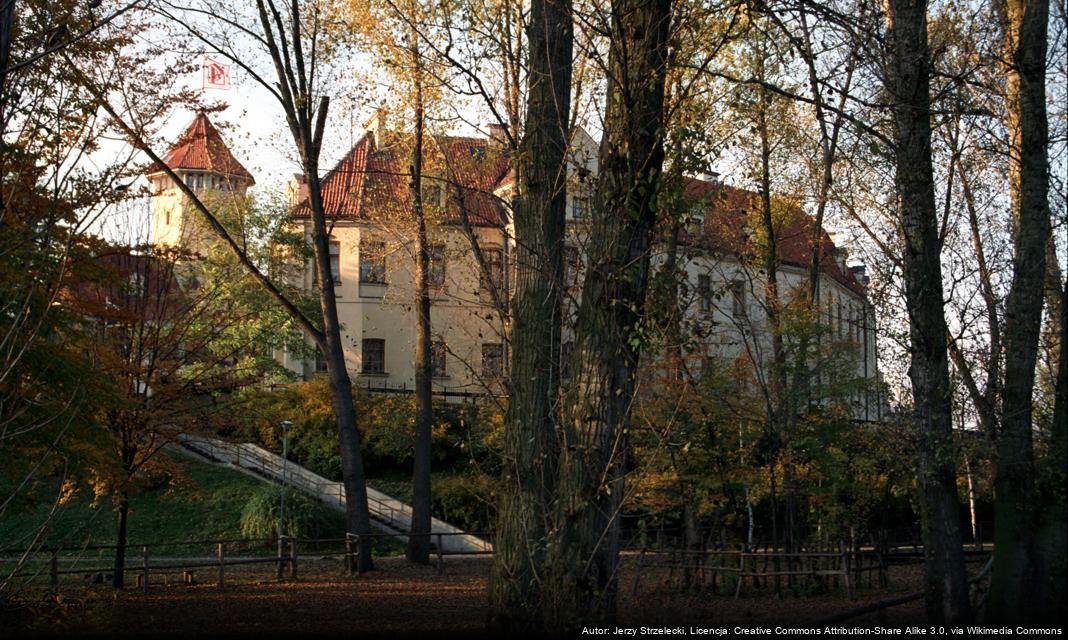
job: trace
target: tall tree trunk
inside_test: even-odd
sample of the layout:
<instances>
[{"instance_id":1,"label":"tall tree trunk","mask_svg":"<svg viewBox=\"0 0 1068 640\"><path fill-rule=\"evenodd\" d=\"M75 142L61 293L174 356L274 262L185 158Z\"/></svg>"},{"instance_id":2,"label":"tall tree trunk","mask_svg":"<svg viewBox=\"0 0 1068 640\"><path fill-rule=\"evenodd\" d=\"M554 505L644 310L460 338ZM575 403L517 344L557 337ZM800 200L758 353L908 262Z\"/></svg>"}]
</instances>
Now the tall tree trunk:
<instances>
[{"instance_id":1,"label":"tall tree trunk","mask_svg":"<svg viewBox=\"0 0 1068 640\"><path fill-rule=\"evenodd\" d=\"M961 539L959 504L956 487L942 282L931 152L930 98L929 89L930 61L927 34L927 5L925 0L888 0L888 42L887 81L893 104L899 218L905 243L903 264L906 304L909 318L911 359L909 371L914 401L914 415L919 431L919 475L925 552L926 604L928 619L954 624L966 622L971 616Z\"/></svg>"},{"instance_id":2,"label":"tall tree trunk","mask_svg":"<svg viewBox=\"0 0 1068 640\"><path fill-rule=\"evenodd\" d=\"M412 491L412 516L408 540L407 557L413 563L428 564L430 558L431 509L431 453L433 410L432 406L431 307L428 278L429 270L429 252L426 223L422 199L423 141L424 135L424 102L418 34L413 26L409 44L414 85L413 124L414 133L410 167L411 180L409 187L411 208L416 228L416 241L417 333L415 347L415 398L416 410Z\"/></svg>"},{"instance_id":3,"label":"tall tree trunk","mask_svg":"<svg viewBox=\"0 0 1068 640\"><path fill-rule=\"evenodd\" d=\"M566 396L554 528L550 542L549 622L555 628L568 629L582 621L614 618L618 576L619 530L626 464L628 416L634 392L634 376L642 346L641 323L649 273L650 250L664 155L663 139L664 94L671 16L671 0L614 0L611 4L611 28L604 130L599 152L599 170L590 243L589 263L578 314L572 371L576 385Z\"/></svg>"},{"instance_id":4,"label":"tall tree trunk","mask_svg":"<svg viewBox=\"0 0 1068 640\"><path fill-rule=\"evenodd\" d=\"M1029 594L1035 568L1033 531L1038 509L1036 502L1032 432L1033 391L1043 304L1047 238L1050 232L1050 214L1048 200L1048 125L1046 113L1045 71L1047 44L1048 0L1006 0L995 4L1003 27L1007 97L1006 121L1010 144L1010 184L1014 222L1013 237L1014 252L1012 285L1005 306L1005 372L1002 406L1002 430L998 442L997 473L995 483L995 551L989 613L994 622L1020 621L1022 612L1033 606Z\"/></svg>"},{"instance_id":5,"label":"tall tree trunk","mask_svg":"<svg viewBox=\"0 0 1068 640\"><path fill-rule=\"evenodd\" d=\"M563 242L565 225L567 158L573 42L571 0L533 0L527 34L528 48L527 106L525 126L515 167L518 190L514 221L516 241L516 284L512 307L511 393L505 421L505 462L489 591L494 625L512 628L535 628L541 625L542 590L545 574L545 539L551 527L549 507L553 489L558 443L557 437L563 269Z\"/></svg>"},{"instance_id":6,"label":"tall tree trunk","mask_svg":"<svg viewBox=\"0 0 1068 640\"><path fill-rule=\"evenodd\" d=\"M296 138L309 188L309 201L313 226L312 238L313 256L319 288L319 300L323 323L321 342L317 345L326 363L327 375L337 426L342 467L342 477L346 495L346 513L347 531L362 538L357 566L362 571L372 568L370 533L370 520L360 438L357 426L351 379L346 365L332 272L329 260L329 234L326 225L318 167L318 140L313 140L310 129L297 132ZM324 122L327 106L324 98L317 118Z\"/></svg>"},{"instance_id":7,"label":"tall tree trunk","mask_svg":"<svg viewBox=\"0 0 1068 640\"><path fill-rule=\"evenodd\" d=\"M1066 279L1058 303L1059 313L1058 324L1059 344L1054 393L1054 406L1048 450L1041 462L1040 508L1035 534L1035 565L1037 570L1031 591L1032 612L1036 621L1053 622L1063 618L1062 607L1068 595L1068 559L1066 555L1068 523L1068 502L1066 498L1066 481L1068 477L1068 279Z\"/></svg>"},{"instance_id":8,"label":"tall tree trunk","mask_svg":"<svg viewBox=\"0 0 1068 640\"><path fill-rule=\"evenodd\" d=\"M127 527L129 507L129 499L127 489L119 489L117 515L116 543L112 579L112 586L117 589L124 589L124 575L127 541Z\"/></svg>"},{"instance_id":9,"label":"tall tree trunk","mask_svg":"<svg viewBox=\"0 0 1068 640\"><path fill-rule=\"evenodd\" d=\"M14 29L16 0L9 0L0 7L0 125L3 131L7 131L7 122L10 115L7 111L8 95L8 69L10 61L10 53Z\"/></svg>"}]
</instances>

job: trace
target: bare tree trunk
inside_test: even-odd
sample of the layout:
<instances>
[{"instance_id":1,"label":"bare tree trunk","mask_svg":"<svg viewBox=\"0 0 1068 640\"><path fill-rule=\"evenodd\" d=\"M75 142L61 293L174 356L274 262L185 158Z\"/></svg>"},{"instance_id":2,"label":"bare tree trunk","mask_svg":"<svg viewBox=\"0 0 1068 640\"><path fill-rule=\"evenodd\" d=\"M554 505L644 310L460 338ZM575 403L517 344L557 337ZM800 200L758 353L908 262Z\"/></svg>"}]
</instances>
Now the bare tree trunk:
<instances>
[{"instance_id":1,"label":"bare tree trunk","mask_svg":"<svg viewBox=\"0 0 1068 640\"><path fill-rule=\"evenodd\" d=\"M423 142L424 134L424 104L418 34L413 26L410 38L410 55L415 88L413 111L414 138L411 154L411 179L409 187L411 208L416 228L416 239L417 333L415 347L415 398L416 410L412 488L412 511L407 552L408 561L427 565L430 559L431 507L431 455L433 410L432 406L431 311L428 276L429 272L429 252L426 223L422 199Z\"/></svg>"},{"instance_id":2,"label":"bare tree trunk","mask_svg":"<svg viewBox=\"0 0 1068 640\"><path fill-rule=\"evenodd\" d=\"M1032 612L1036 621L1053 622L1063 618L1062 607L1068 592L1068 559L1066 555L1068 523L1068 502L1064 491L1068 477L1068 279L1066 279L1059 301L1059 348L1056 377L1054 407L1048 451L1041 463L1040 508L1035 534L1036 573L1031 591Z\"/></svg>"},{"instance_id":3,"label":"bare tree trunk","mask_svg":"<svg viewBox=\"0 0 1068 640\"><path fill-rule=\"evenodd\" d=\"M1033 391L1043 304L1047 238L1051 230L1048 197L1048 124L1046 112L1045 73L1047 42L1048 0L1007 0L996 4L1004 32L1007 97L1006 123L1010 142L1010 184L1015 225L1013 236L1014 251L1012 284L1005 306L1005 374L1002 405L1002 429L998 442L995 514L995 551L989 613L994 622L1020 621L1022 612L1031 608L1030 593L1036 567L1033 545L1034 520L1040 510L1036 502L1032 432Z\"/></svg>"},{"instance_id":4,"label":"bare tree trunk","mask_svg":"<svg viewBox=\"0 0 1068 640\"><path fill-rule=\"evenodd\" d=\"M117 589L124 589L124 571L127 541L127 527L129 507L128 491L119 488L117 515L116 543L112 579L112 586Z\"/></svg>"},{"instance_id":5,"label":"bare tree trunk","mask_svg":"<svg viewBox=\"0 0 1068 640\"><path fill-rule=\"evenodd\" d=\"M572 52L573 46L571 0L533 0L528 31L527 117L515 167L518 192L515 214L516 256L516 285L512 308L511 394L505 421L505 462L489 593L494 625L525 630L542 625L542 592L545 575L545 539L550 529L550 507L558 450L557 438L564 237Z\"/></svg>"},{"instance_id":6,"label":"bare tree trunk","mask_svg":"<svg viewBox=\"0 0 1068 640\"><path fill-rule=\"evenodd\" d=\"M909 319L911 361L909 371L914 401L914 414L919 432L919 473L925 554L926 607L929 620L957 624L968 621L971 616L961 540L959 502L956 489L945 321L943 313L943 292L931 153L930 62L927 35L927 5L925 0L891 0L887 3L888 37L887 85L893 101L896 164L899 216L905 244L903 265L906 303Z\"/></svg>"},{"instance_id":7,"label":"bare tree trunk","mask_svg":"<svg viewBox=\"0 0 1068 640\"><path fill-rule=\"evenodd\" d=\"M332 403L337 423L342 467L342 477L346 495L346 509L347 531L360 536L368 542L360 545L358 569L362 571L372 568L370 533L370 520L360 438L357 426L351 379L346 366L332 275L329 260L328 234L323 213L320 182L316 164L305 163L309 180L309 192L312 205L314 259L318 273L320 307L323 320L323 342L318 346L326 364Z\"/></svg>"},{"instance_id":8,"label":"bare tree trunk","mask_svg":"<svg viewBox=\"0 0 1068 640\"><path fill-rule=\"evenodd\" d=\"M611 3L611 33L605 115L587 273L578 314L572 369L576 384L566 397L553 536L550 543L549 621L554 628L569 629L581 621L614 618L618 580L619 527L627 454L628 417L634 393L634 376L642 346L640 329L649 275L650 250L664 155L663 139L664 94L671 16L671 0L616 0Z\"/></svg>"}]
</instances>

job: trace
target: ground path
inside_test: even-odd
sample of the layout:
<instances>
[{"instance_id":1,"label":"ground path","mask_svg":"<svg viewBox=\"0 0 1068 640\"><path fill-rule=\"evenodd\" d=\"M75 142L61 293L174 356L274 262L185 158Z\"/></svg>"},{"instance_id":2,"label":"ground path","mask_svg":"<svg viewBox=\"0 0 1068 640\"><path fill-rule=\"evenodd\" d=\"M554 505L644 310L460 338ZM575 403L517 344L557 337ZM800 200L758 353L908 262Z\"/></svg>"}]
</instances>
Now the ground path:
<instances>
[{"instance_id":1,"label":"ground path","mask_svg":"<svg viewBox=\"0 0 1068 640\"><path fill-rule=\"evenodd\" d=\"M147 596L131 590L115 598L108 589L100 587L66 595L59 608L43 609L3 623L19 630L78 635L87 633L114 636L168 635L181 636L248 635L278 637L313 634L318 636L423 635L433 630L436 637L469 637L483 634L487 613L485 589L490 563L489 558L449 558L443 577L432 567L412 566L400 558L376 559L379 568L360 577L341 577L339 562L326 560L303 562L299 581L273 581L260 569L250 568L244 578L236 575L221 592L210 583L153 588ZM745 593L737 600L728 595L715 595L706 590L685 592L667 583L664 576L644 578L639 595L634 596L625 587L620 597L621 625L726 627L787 625L816 621L833 613L915 590L920 582L919 566L893 567L890 589L861 589L852 601L839 591L801 598L775 598L768 590ZM922 603L916 602L889 610L883 619L873 614L839 626L882 624L893 626L923 624ZM625 586L629 577L627 570L622 577Z\"/></svg>"}]
</instances>

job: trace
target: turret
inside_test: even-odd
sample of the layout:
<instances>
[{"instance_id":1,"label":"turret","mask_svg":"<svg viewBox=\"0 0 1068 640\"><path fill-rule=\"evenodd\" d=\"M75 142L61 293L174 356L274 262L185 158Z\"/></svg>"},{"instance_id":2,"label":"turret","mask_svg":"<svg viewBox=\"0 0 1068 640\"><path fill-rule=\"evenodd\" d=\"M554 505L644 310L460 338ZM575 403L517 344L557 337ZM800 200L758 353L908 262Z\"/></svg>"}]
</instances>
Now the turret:
<instances>
[{"instance_id":1,"label":"turret","mask_svg":"<svg viewBox=\"0 0 1068 640\"><path fill-rule=\"evenodd\" d=\"M205 203L217 204L227 202L227 194L242 199L255 181L252 175L232 154L219 132L204 112L199 112L171 149L163 156L162 161ZM183 193L161 166L155 165L148 175L154 194L153 219L153 244L179 245L192 252L204 253L208 237L201 218Z\"/></svg>"}]
</instances>

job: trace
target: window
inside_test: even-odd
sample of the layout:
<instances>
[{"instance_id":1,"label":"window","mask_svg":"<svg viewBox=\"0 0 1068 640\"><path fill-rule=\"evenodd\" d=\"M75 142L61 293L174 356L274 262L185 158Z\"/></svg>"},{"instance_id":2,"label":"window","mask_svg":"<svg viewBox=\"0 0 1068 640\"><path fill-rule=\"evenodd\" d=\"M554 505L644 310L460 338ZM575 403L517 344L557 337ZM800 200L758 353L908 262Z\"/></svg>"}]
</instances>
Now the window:
<instances>
[{"instance_id":1,"label":"window","mask_svg":"<svg viewBox=\"0 0 1068 640\"><path fill-rule=\"evenodd\" d=\"M445 249L444 245L432 245L428 247L429 259L428 284L431 287L442 287L445 282Z\"/></svg>"},{"instance_id":2,"label":"window","mask_svg":"<svg viewBox=\"0 0 1068 640\"><path fill-rule=\"evenodd\" d=\"M572 196L571 201L571 211L573 219L584 219L590 216L592 205L592 198L586 189L577 190Z\"/></svg>"},{"instance_id":3,"label":"window","mask_svg":"<svg viewBox=\"0 0 1068 640\"><path fill-rule=\"evenodd\" d=\"M486 268L480 275L480 287L488 290L490 282L497 293L502 293L504 281L503 258L502 250L494 248L482 249L482 253ZM489 278L489 284L486 280L487 274Z\"/></svg>"},{"instance_id":4,"label":"window","mask_svg":"<svg viewBox=\"0 0 1068 640\"><path fill-rule=\"evenodd\" d=\"M171 222L171 211L169 208L165 210L165 224L170 226Z\"/></svg>"},{"instance_id":5,"label":"window","mask_svg":"<svg viewBox=\"0 0 1068 640\"><path fill-rule=\"evenodd\" d=\"M341 280L340 261L340 244L334 240L329 243L329 257L331 274L334 285L340 284Z\"/></svg>"},{"instance_id":6,"label":"window","mask_svg":"<svg viewBox=\"0 0 1068 640\"><path fill-rule=\"evenodd\" d=\"M384 358L384 340L375 338L366 338L362 340L362 373L377 374L381 374L385 373Z\"/></svg>"},{"instance_id":7,"label":"window","mask_svg":"<svg viewBox=\"0 0 1068 640\"><path fill-rule=\"evenodd\" d=\"M697 290L699 309L703 312L709 312L712 310L711 287L710 275L705 274L698 275Z\"/></svg>"},{"instance_id":8,"label":"window","mask_svg":"<svg viewBox=\"0 0 1068 640\"><path fill-rule=\"evenodd\" d=\"M320 354L317 350L314 365L315 369L315 373L325 373L327 370L326 362L321 353Z\"/></svg>"},{"instance_id":9,"label":"window","mask_svg":"<svg viewBox=\"0 0 1068 640\"><path fill-rule=\"evenodd\" d=\"M732 302L732 315L736 318L744 317L746 313L746 298L745 281L737 280L731 283L730 287L730 291Z\"/></svg>"},{"instance_id":10,"label":"window","mask_svg":"<svg viewBox=\"0 0 1068 640\"><path fill-rule=\"evenodd\" d=\"M837 306L837 334L839 338L842 338L844 331L842 307L841 302Z\"/></svg>"},{"instance_id":11,"label":"window","mask_svg":"<svg viewBox=\"0 0 1068 640\"><path fill-rule=\"evenodd\" d=\"M685 227L688 235L692 238L700 237L703 233L704 229L704 214L698 210L695 210L690 212L690 213L686 219Z\"/></svg>"},{"instance_id":12,"label":"window","mask_svg":"<svg viewBox=\"0 0 1068 640\"><path fill-rule=\"evenodd\" d=\"M381 242L361 242L360 249L360 282L364 283L381 284L385 284L385 245Z\"/></svg>"},{"instance_id":13,"label":"window","mask_svg":"<svg viewBox=\"0 0 1068 640\"><path fill-rule=\"evenodd\" d=\"M184 179L184 181L187 187L192 188L193 188L194 183L192 174L185 174Z\"/></svg>"},{"instance_id":14,"label":"window","mask_svg":"<svg viewBox=\"0 0 1068 640\"><path fill-rule=\"evenodd\" d=\"M430 357L432 368L432 375L435 377L443 377L447 376L446 361L447 348L445 343L441 341L435 341L431 343Z\"/></svg>"},{"instance_id":15,"label":"window","mask_svg":"<svg viewBox=\"0 0 1068 640\"><path fill-rule=\"evenodd\" d=\"M504 373L503 368L503 348L501 343L484 343L482 346L482 377L488 381L502 378Z\"/></svg>"}]
</instances>

